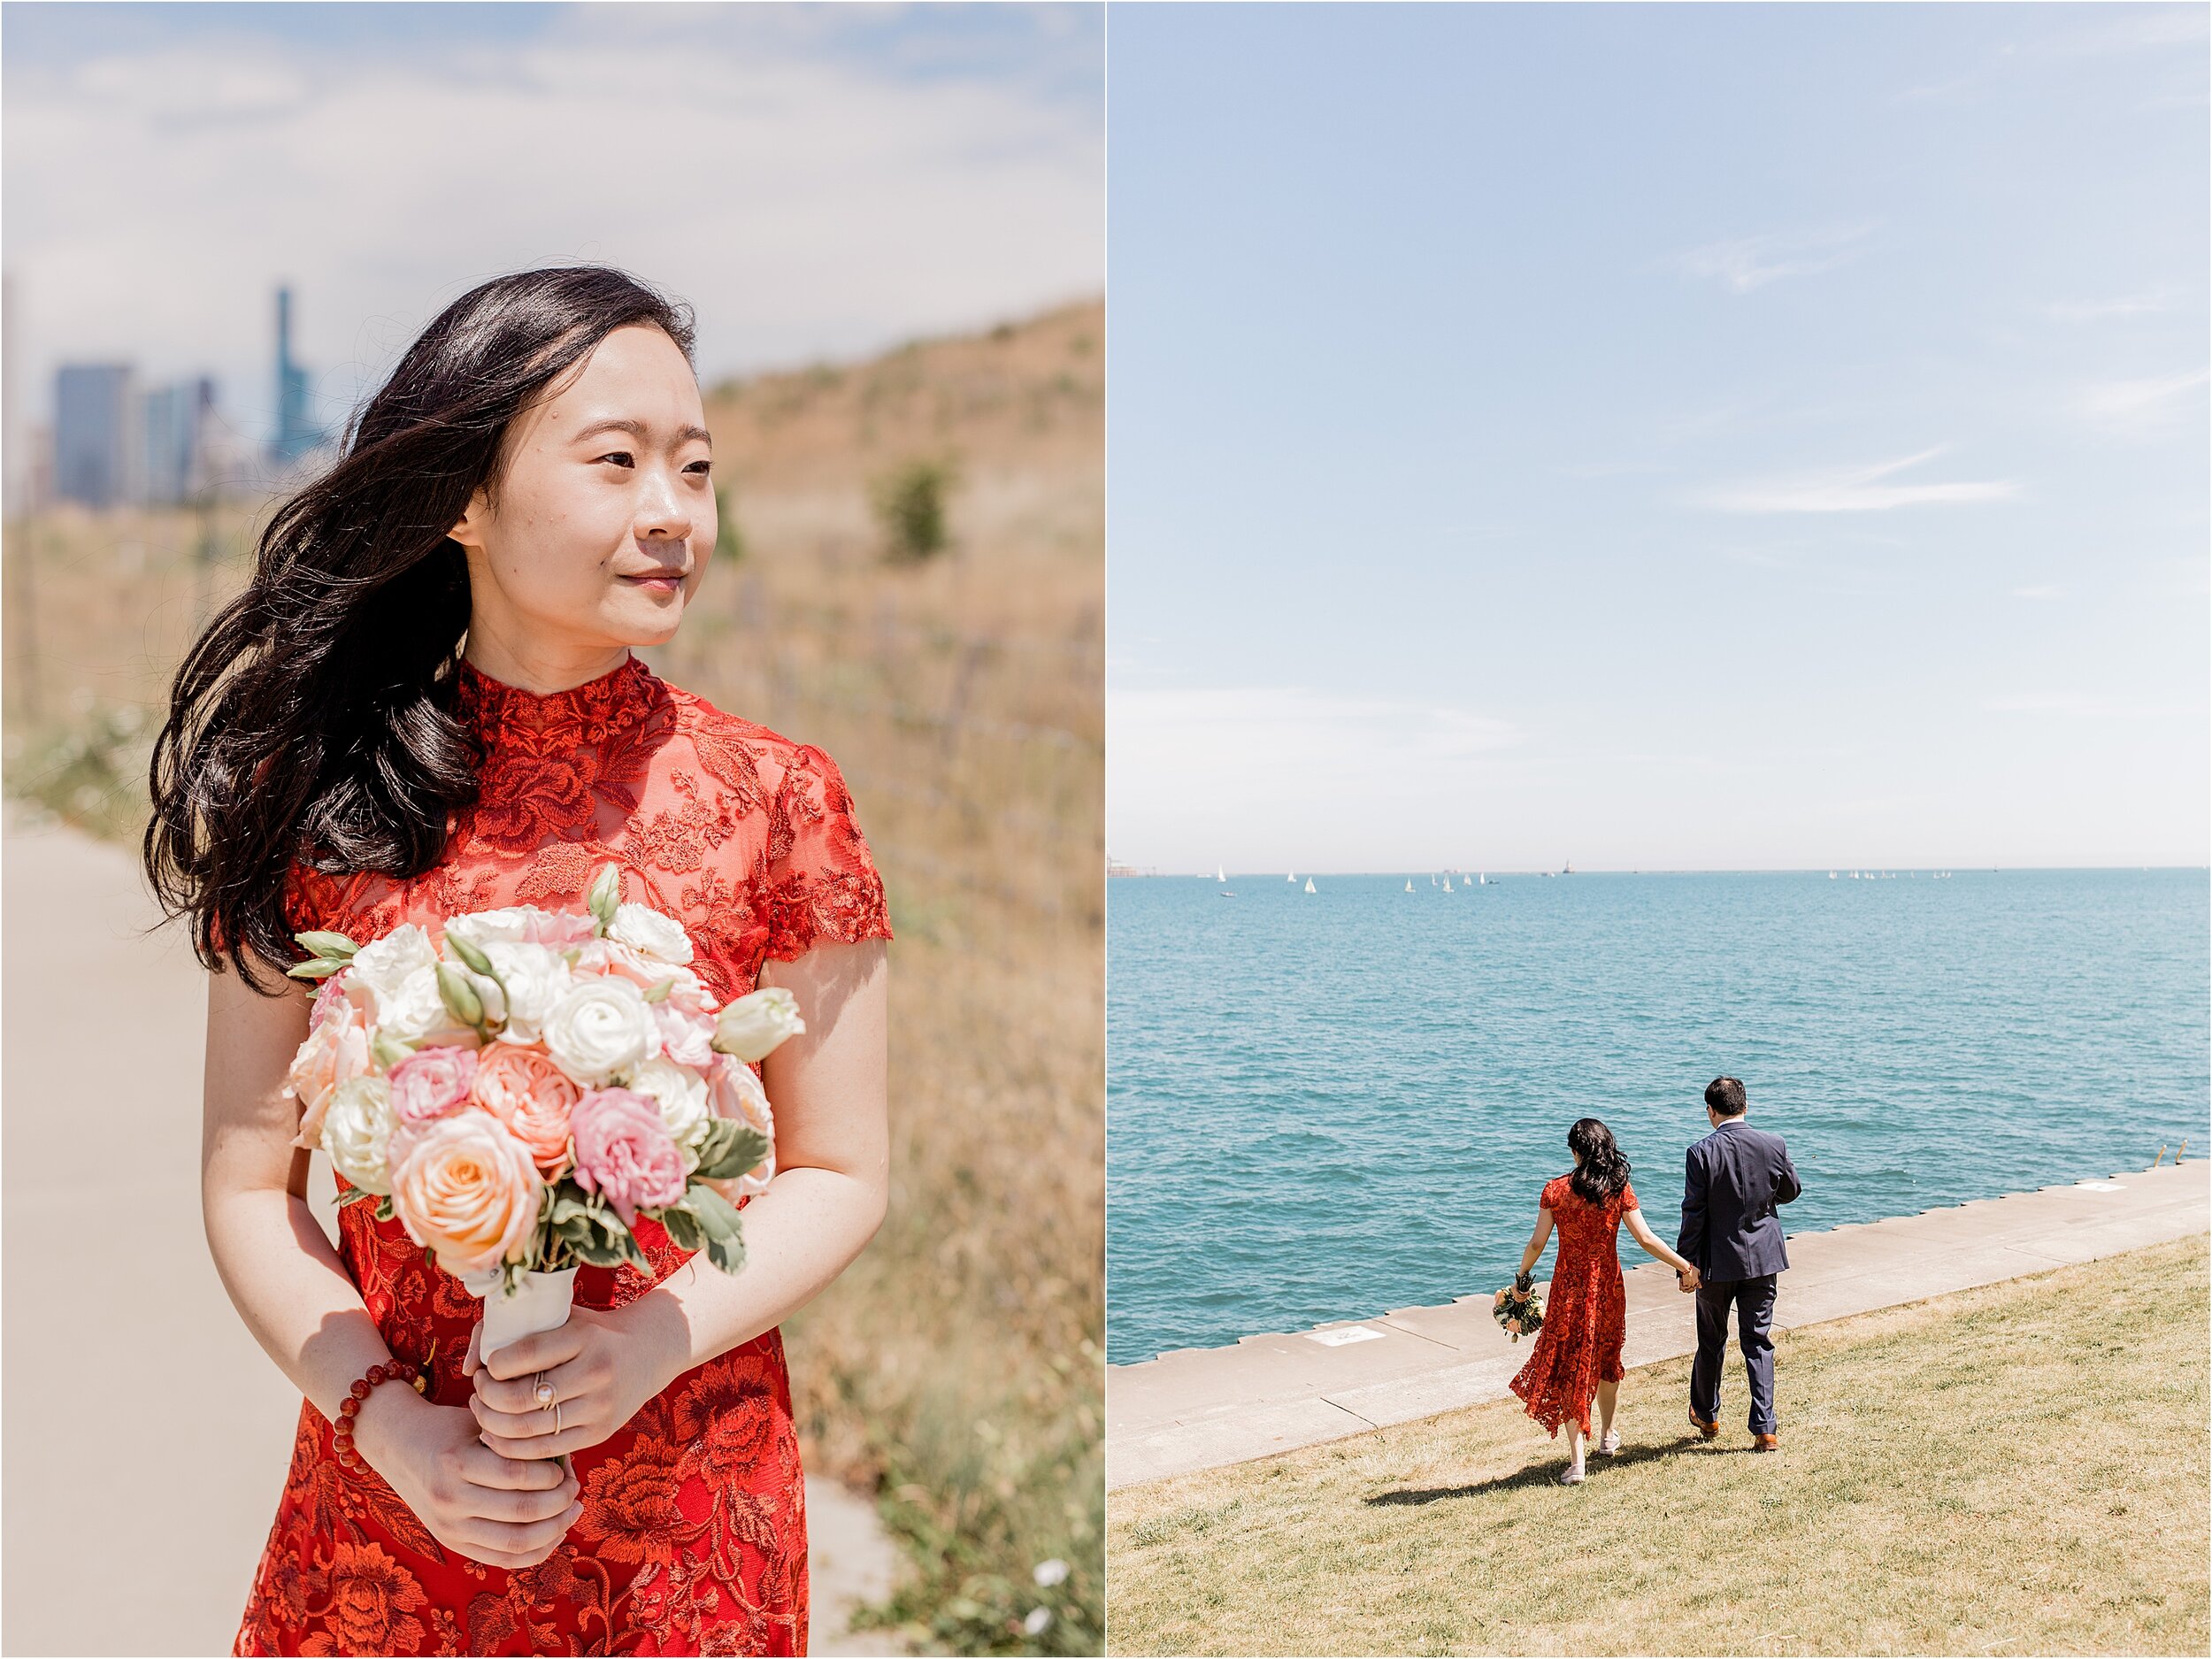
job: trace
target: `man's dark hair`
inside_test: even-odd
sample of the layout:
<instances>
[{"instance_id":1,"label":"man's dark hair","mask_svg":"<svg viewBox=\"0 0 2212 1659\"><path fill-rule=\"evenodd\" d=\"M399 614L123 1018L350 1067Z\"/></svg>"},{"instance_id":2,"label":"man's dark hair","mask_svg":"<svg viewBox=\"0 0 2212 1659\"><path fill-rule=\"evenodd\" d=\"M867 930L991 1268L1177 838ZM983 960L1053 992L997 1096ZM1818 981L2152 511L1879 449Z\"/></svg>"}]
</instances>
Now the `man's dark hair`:
<instances>
[{"instance_id":1,"label":"man's dark hair","mask_svg":"<svg viewBox=\"0 0 2212 1659\"><path fill-rule=\"evenodd\" d=\"M1704 1092L1704 1102L1714 1111L1725 1118L1741 1117L1747 1110L1746 1093L1742 1082L1733 1077L1723 1076L1713 1080Z\"/></svg>"}]
</instances>

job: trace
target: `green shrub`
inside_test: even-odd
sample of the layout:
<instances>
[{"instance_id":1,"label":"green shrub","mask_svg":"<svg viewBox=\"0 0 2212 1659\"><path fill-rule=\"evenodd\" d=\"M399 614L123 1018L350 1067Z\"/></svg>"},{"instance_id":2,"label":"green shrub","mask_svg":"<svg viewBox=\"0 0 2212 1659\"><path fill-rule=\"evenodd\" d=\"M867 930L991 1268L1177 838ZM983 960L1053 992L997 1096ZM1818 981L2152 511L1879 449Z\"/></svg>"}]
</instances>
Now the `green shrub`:
<instances>
[{"instance_id":1,"label":"green shrub","mask_svg":"<svg viewBox=\"0 0 2212 1659\"><path fill-rule=\"evenodd\" d=\"M949 546L945 501L956 480L950 462L915 458L878 479L873 490L875 512L886 539L886 557L892 563L923 563Z\"/></svg>"}]
</instances>

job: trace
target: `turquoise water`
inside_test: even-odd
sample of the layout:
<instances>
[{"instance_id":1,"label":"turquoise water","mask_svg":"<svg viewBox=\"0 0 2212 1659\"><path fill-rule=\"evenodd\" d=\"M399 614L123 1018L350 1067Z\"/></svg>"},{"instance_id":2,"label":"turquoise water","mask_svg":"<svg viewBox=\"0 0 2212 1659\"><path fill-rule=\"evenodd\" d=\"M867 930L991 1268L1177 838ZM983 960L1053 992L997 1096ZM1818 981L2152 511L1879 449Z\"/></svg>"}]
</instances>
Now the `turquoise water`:
<instances>
[{"instance_id":1,"label":"turquoise water","mask_svg":"<svg viewBox=\"0 0 2212 1659\"><path fill-rule=\"evenodd\" d=\"M1806 1191L1784 1214L1791 1232L1825 1228L2147 1165L2162 1144L2212 1142L2206 872L1985 872L1837 881L1812 873L1527 876L1448 895L1417 876L1318 878L1312 895L1275 874L1233 876L1226 900L1211 879L1118 879L1109 885L1109 1356L1114 1363L1493 1289L1510 1277L1544 1179L1571 1166L1563 1137L1577 1116L1603 1118L1632 1160L1637 1193L1670 1242L1678 1218L1684 1148L1707 1129L1701 1093L1716 1073L1745 1079L1755 1121L1786 1135Z\"/></svg>"}]
</instances>

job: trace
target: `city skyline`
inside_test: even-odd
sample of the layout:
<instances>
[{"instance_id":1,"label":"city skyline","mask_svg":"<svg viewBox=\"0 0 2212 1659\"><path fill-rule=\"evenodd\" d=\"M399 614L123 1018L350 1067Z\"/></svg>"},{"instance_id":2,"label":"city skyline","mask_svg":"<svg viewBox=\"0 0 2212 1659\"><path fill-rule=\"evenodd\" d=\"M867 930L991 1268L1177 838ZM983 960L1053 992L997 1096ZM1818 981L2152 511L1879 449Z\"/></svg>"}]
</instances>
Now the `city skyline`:
<instances>
[{"instance_id":1,"label":"city skyline","mask_svg":"<svg viewBox=\"0 0 2212 1659\"><path fill-rule=\"evenodd\" d=\"M2208 761L2205 14L2180 8L1128 8L1113 19L1108 847L1128 864L1183 870L1557 869L1791 869L2198 865L2211 833Z\"/></svg>"},{"instance_id":2,"label":"city skyline","mask_svg":"<svg viewBox=\"0 0 2212 1659\"><path fill-rule=\"evenodd\" d=\"M239 431L257 442L277 437L280 415L265 306L280 285L299 296L298 355L312 369L311 419L334 428L430 317L479 280L529 265L603 261L622 265L695 304L703 380L864 356L910 338L986 325L1095 292L1102 247L1101 22L1095 7L941 8L913 14L776 6L16 4L5 8L6 228L21 419L34 419L63 361L134 362L153 381L211 375ZM648 143L607 113L608 91L663 73L678 60L695 96L656 115Z\"/></svg>"}]
</instances>

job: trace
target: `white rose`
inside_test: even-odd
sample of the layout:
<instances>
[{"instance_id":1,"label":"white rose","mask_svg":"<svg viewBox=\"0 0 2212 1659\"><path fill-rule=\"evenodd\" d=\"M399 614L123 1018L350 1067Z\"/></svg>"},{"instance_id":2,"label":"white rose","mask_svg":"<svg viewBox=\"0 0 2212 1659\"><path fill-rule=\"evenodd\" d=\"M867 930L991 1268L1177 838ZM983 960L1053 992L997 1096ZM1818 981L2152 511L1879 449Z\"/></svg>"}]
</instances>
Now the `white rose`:
<instances>
[{"instance_id":1,"label":"white rose","mask_svg":"<svg viewBox=\"0 0 2212 1659\"><path fill-rule=\"evenodd\" d=\"M460 1025L444 1005L444 995L438 991L438 965L432 962L429 967L419 967L394 989L376 997L376 1028L388 1037L419 1045L434 1032L457 1028Z\"/></svg>"},{"instance_id":2,"label":"white rose","mask_svg":"<svg viewBox=\"0 0 2212 1659\"><path fill-rule=\"evenodd\" d=\"M339 1085L330 1097L323 1120L321 1144L335 1169L355 1186L380 1195L391 1192L388 1148L396 1122L389 1082L381 1077L362 1076Z\"/></svg>"},{"instance_id":3,"label":"white rose","mask_svg":"<svg viewBox=\"0 0 2212 1659\"><path fill-rule=\"evenodd\" d=\"M713 1048L750 1064L762 1059L787 1038L805 1032L794 996L780 986L761 988L728 1004L719 1014Z\"/></svg>"},{"instance_id":4,"label":"white rose","mask_svg":"<svg viewBox=\"0 0 2212 1659\"><path fill-rule=\"evenodd\" d=\"M626 979L610 976L579 979L572 983L543 1025L543 1041L549 1055L573 1080L588 1087L603 1087L617 1074L636 1065L659 1048L659 1034L652 1012L637 986Z\"/></svg>"},{"instance_id":5,"label":"white rose","mask_svg":"<svg viewBox=\"0 0 2212 1659\"><path fill-rule=\"evenodd\" d=\"M520 906L457 915L447 921L443 931L448 937L457 937L480 949L493 943L520 943L527 940L533 924L547 919L547 913L534 906Z\"/></svg>"},{"instance_id":6,"label":"white rose","mask_svg":"<svg viewBox=\"0 0 2212 1659\"><path fill-rule=\"evenodd\" d=\"M673 919L648 906L634 902L618 905L608 936L661 962L681 964L693 960L693 947L682 926Z\"/></svg>"},{"instance_id":7,"label":"white rose","mask_svg":"<svg viewBox=\"0 0 2212 1659\"><path fill-rule=\"evenodd\" d=\"M410 979L423 969L434 969L438 956L425 930L412 924L403 924L379 940L362 947L352 959L346 979L346 993L374 1022L381 1025L383 1003L398 996Z\"/></svg>"},{"instance_id":8,"label":"white rose","mask_svg":"<svg viewBox=\"0 0 2212 1659\"><path fill-rule=\"evenodd\" d=\"M685 1157L687 1171L697 1168L699 1143L713 1118L706 1080L696 1073L664 1057L655 1056L637 1066L629 1077L626 1087L654 1100L660 1108L664 1120Z\"/></svg>"},{"instance_id":9,"label":"white rose","mask_svg":"<svg viewBox=\"0 0 2212 1659\"><path fill-rule=\"evenodd\" d=\"M572 978L564 959L548 947L527 943L495 941L481 947L506 992L507 1025L501 1034L505 1041L525 1044L539 1041L542 1028L571 987Z\"/></svg>"}]
</instances>

